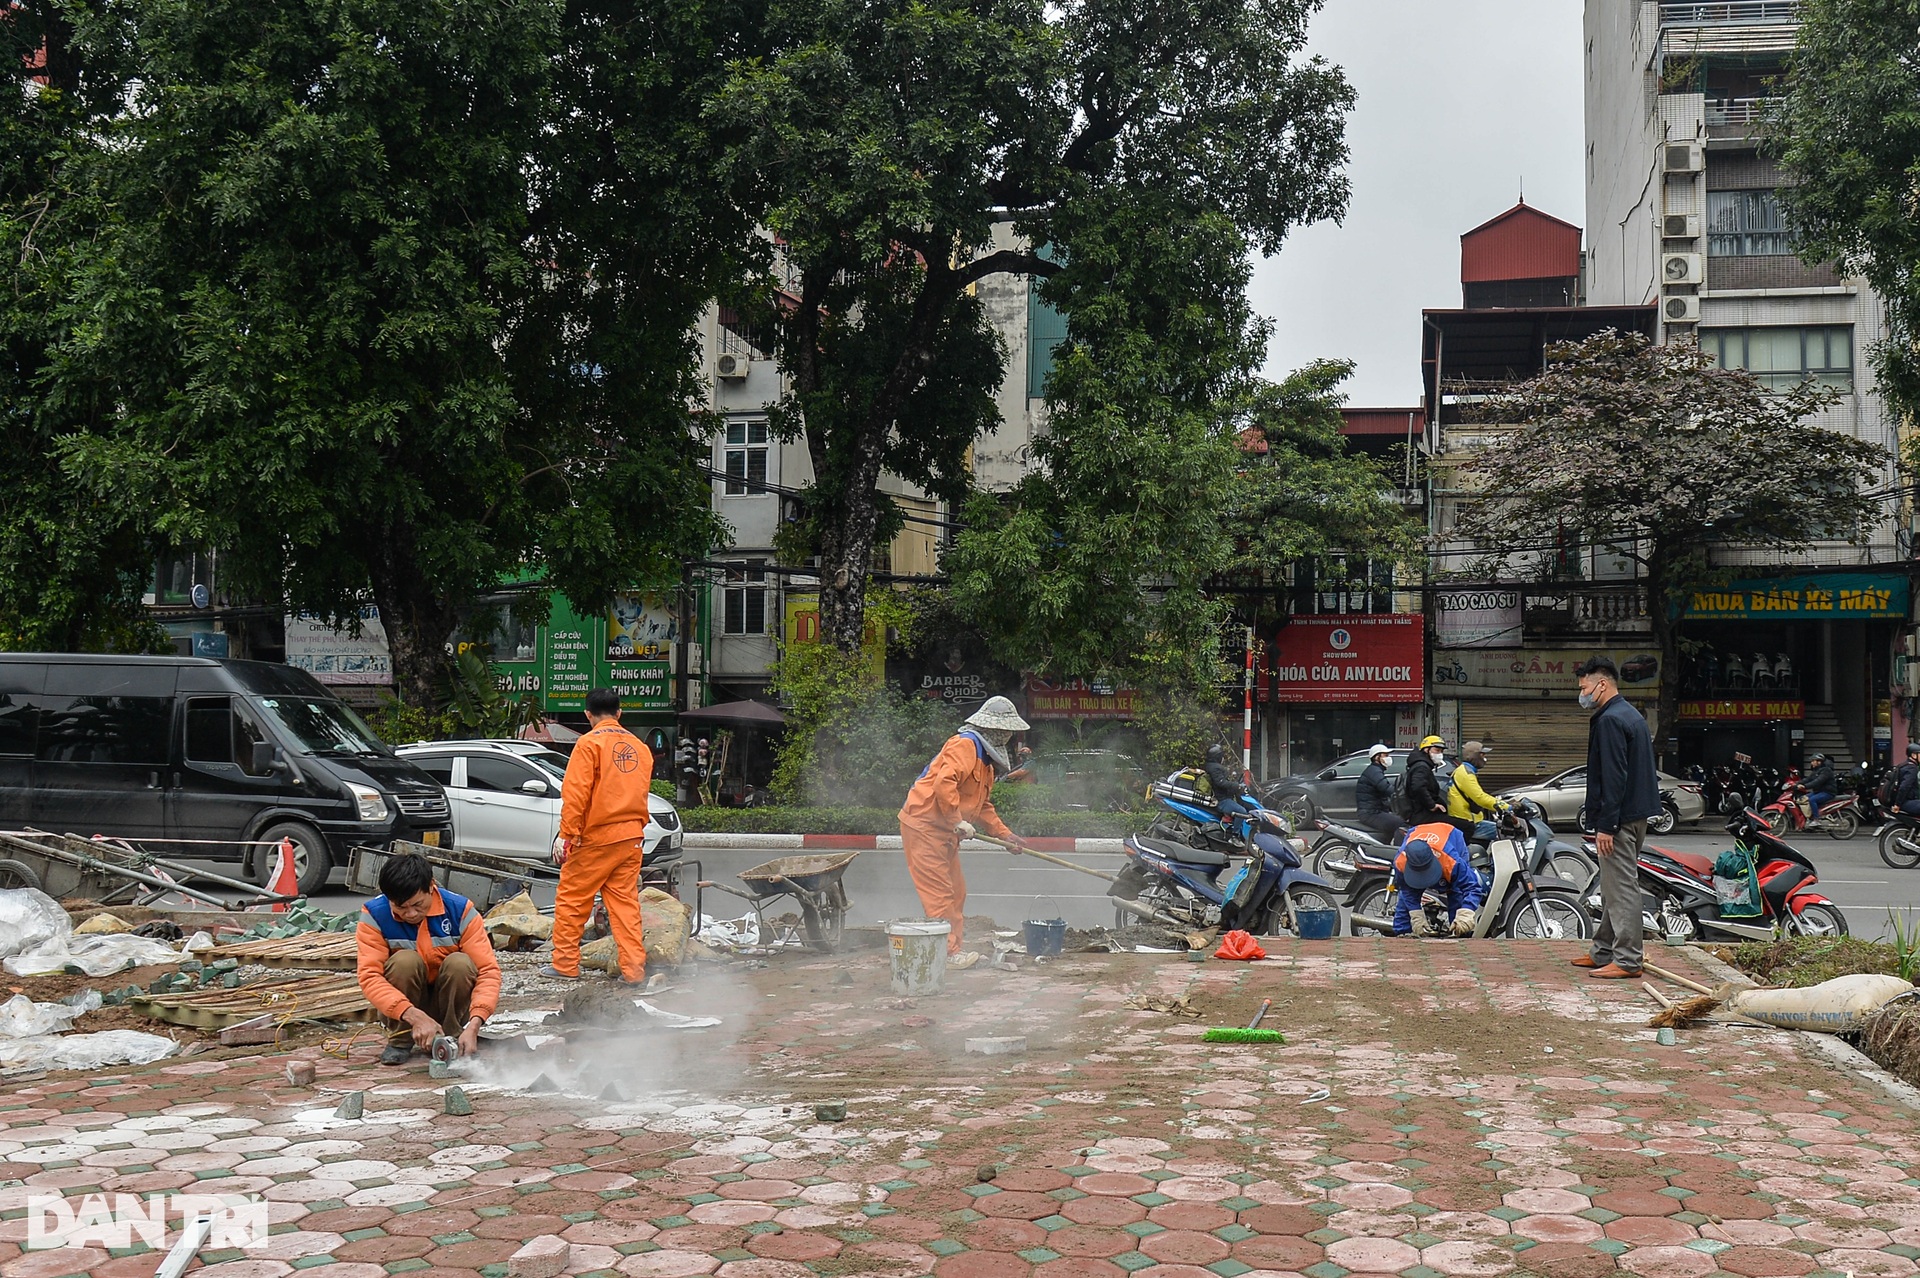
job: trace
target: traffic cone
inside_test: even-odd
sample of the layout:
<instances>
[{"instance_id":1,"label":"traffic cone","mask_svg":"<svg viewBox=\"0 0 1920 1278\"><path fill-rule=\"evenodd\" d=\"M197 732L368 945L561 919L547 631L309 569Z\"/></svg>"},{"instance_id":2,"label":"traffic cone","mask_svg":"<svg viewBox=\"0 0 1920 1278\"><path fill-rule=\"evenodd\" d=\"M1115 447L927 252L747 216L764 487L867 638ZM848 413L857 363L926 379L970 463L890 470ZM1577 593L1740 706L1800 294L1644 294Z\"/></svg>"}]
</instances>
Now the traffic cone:
<instances>
[{"instance_id":1,"label":"traffic cone","mask_svg":"<svg viewBox=\"0 0 1920 1278\"><path fill-rule=\"evenodd\" d=\"M277 851L277 862L272 890L276 896L298 896L298 880L295 867L295 854L290 838L284 838ZM275 902L271 908L273 913L285 912L288 907L286 902Z\"/></svg>"}]
</instances>

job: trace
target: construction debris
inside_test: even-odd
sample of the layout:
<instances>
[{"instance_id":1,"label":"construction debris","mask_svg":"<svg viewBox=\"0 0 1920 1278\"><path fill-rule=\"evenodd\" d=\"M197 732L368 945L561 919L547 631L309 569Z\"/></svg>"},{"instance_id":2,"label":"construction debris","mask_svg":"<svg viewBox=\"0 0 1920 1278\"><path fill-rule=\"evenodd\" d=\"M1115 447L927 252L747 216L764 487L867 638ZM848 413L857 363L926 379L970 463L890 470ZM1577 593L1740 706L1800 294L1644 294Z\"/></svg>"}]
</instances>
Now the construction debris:
<instances>
[{"instance_id":1,"label":"construction debris","mask_svg":"<svg viewBox=\"0 0 1920 1278\"><path fill-rule=\"evenodd\" d=\"M510 1278L557 1278L571 1268L571 1243L556 1235L541 1235L530 1240L513 1253L508 1262L507 1272Z\"/></svg>"},{"instance_id":2,"label":"construction debris","mask_svg":"<svg viewBox=\"0 0 1920 1278\"><path fill-rule=\"evenodd\" d=\"M449 1086L443 1094L443 1112L448 1115L457 1116L468 1116L474 1112L470 1100L460 1086Z\"/></svg>"},{"instance_id":3,"label":"construction debris","mask_svg":"<svg viewBox=\"0 0 1920 1278\"><path fill-rule=\"evenodd\" d=\"M1180 1015L1197 1019L1201 1013L1193 1008L1188 997L1184 995L1176 998L1142 993L1136 993L1125 1000L1124 1006L1137 1010Z\"/></svg>"},{"instance_id":4,"label":"construction debris","mask_svg":"<svg viewBox=\"0 0 1920 1278\"><path fill-rule=\"evenodd\" d=\"M278 1041L280 1027L276 1018L269 1014L264 1014L228 1026L220 1030L218 1037L221 1046L234 1046L272 1044Z\"/></svg>"},{"instance_id":5,"label":"construction debris","mask_svg":"<svg viewBox=\"0 0 1920 1278\"><path fill-rule=\"evenodd\" d=\"M302 1060L287 1061L285 1075L290 1086L312 1086L316 1076L316 1068L313 1062Z\"/></svg>"},{"instance_id":6,"label":"construction debris","mask_svg":"<svg viewBox=\"0 0 1920 1278\"><path fill-rule=\"evenodd\" d=\"M522 891L497 905L486 914L484 922L490 938L497 948L506 950L534 948L551 937L553 922L551 917L542 914L528 892Z\"/></svg>"},{"instance_id":7,"label":"construction debris","mask_svg":"<svg viewBox=\"0 0 1920 1278\"><path fill-rule=\"evenodd\" d=\"M1021 1054L1027 1051L1027 1040L1025 1036L997 1036L966 1039L965 1051L970 1054L990 1055L1013 1054Z\"/></svg>"},{"instance_id":8,"label":"construction debris","mask_svg":"<svg viewBox=\"0 0 1920 1278\"><path fill-rule=\"evenodd\" d=\"M127 923L110 913L102 912L94 915L72 930L74 935L106 935L127 933L133 930Z\"/></svg>"},{"instance_id":9,"label":"construction debris","mask_svg":"<svg viewBox=\"0 0 1920 1278\"><path fill-rule=\"evenodd\" d=\"M349 1120L361 1119L364 1115L365 1091L354 1091L347 1095L334 1112L334 1117Z\"/></svg>"},{"instance_id":10,"label":"construction debris","mask_svg":"<svg viewBox=\"0 0 1920 1278\"><path fill-rule=\"evenodd\" d=\"M299 969L341 971L353 971L357 956L357 940L351 933L307 932L292 936L257 939L218 946L211 954L229 966L219 970L227 971L241 963L277 969Z\"/></svg>"},{"instance_id":11,"label":"construction debris","mask_svg":"<svg viewBox=\"0 0 1920 1278\"><path fill-rule=\"evenodd\" d=\"M375 1014L352 975L323 975L260 983L237 989L215 988L186 993L176 989L150 992L129 1002L145 1014L162 1021L205 1029L223 1029L268 1013L279 1025L295 1021L348 1022L371 1020Z\"/></svg>"}]
</instances>

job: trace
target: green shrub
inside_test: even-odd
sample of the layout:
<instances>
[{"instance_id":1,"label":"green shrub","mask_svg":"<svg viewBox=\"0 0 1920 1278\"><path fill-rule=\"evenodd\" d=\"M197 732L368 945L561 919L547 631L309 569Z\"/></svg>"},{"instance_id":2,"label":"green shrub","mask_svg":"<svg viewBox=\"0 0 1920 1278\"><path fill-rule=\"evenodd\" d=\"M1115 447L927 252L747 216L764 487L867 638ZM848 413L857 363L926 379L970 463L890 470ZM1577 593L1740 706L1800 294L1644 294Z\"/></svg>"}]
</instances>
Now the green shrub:
<instances>
[{"instance_id":1,"label":"green shrub","mask_svg":"<svg viewBox=\"0 0 1920 1278\"><path fill-rule=\"evenodd\" d=\"M805 834L898 834L897 808L830 806L769 806L749 808L700 807L681 810L681 819L689 832L741 834L758 833ZM1038 837L1122 837L1145 826L1151 814L1126 813L1056 812L1024 814L1007 822L1019 834Z\"/></svg>"}]
</instances>

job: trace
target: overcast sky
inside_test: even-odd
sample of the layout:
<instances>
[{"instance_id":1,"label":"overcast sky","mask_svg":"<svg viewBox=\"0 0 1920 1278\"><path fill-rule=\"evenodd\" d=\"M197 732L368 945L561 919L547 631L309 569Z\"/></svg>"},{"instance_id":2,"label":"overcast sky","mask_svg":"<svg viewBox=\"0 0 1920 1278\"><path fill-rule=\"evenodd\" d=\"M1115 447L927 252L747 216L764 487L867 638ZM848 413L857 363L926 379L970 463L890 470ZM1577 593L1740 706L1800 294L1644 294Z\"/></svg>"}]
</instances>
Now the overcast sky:
<instances>
[{"instance_id":1,"label":"overcast sky","mask_svg":"<svg viewBox=\"0 0 1920 1278\"><path fill-rule=\"evenodd\" d=\"M1348 385L1353 406L1407 406L1419 403L1419 326L1422 307L1459 307L1459 235L1512 206L1524 182L1526 202L1577 225L1584 225L1581 0L1329 0L1312 25L1311 49L1343 67L1359 98L1349 123L1351 197L1344 225L1322 224L1296 232L1277 257L1257 264L1251 293L1256 307L1275 322L1266 372L1275 378L1318 357L1347 357L1359 365Z\"/></svg>"}]
</instances>

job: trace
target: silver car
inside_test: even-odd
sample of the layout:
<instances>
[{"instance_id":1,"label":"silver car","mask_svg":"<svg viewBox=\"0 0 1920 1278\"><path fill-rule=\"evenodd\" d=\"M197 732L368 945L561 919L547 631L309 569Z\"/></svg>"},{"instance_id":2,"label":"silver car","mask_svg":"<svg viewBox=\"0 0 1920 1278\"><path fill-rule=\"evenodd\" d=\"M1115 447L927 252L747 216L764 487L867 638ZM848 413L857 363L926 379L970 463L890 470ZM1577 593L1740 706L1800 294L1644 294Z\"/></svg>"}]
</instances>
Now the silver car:
<instances>
[{"instance_id":1,"label":"silver car","mask_svg":"<svg viewBox=\"0 0 1920 1278\"><path fill-rule=\"evenodd\" d=\"M1548 822L1557 829L1588 828L1585 815L1586 785L1585 767L1581 765L1542 782L1506 790L1497 797L1511 799L1528 798L1540 807ZM1700 784L1657 772L1664 810L1648 822L1649 832L1663 835L1672 831L1679 822L1698 822L1707 814Z\"/></svg>"},{"instance_id":2,"label":"silver car","mask_svg":"<svg viewBox=\"0 0 1920 1278\"><path fill-rule=\"evenodd\" d=\"M445 790L452 814L454 844L459 848L528 860L547 860L559 829L562 784L568 759L544 744L519 740L456 740L415 743L398 747L395 752L435 778ZM663 844L677 855L685 836L674 804L658 795L649 795L649 821L644 834L644 852L649 861Z\"/></svg>"}]
</instances>

